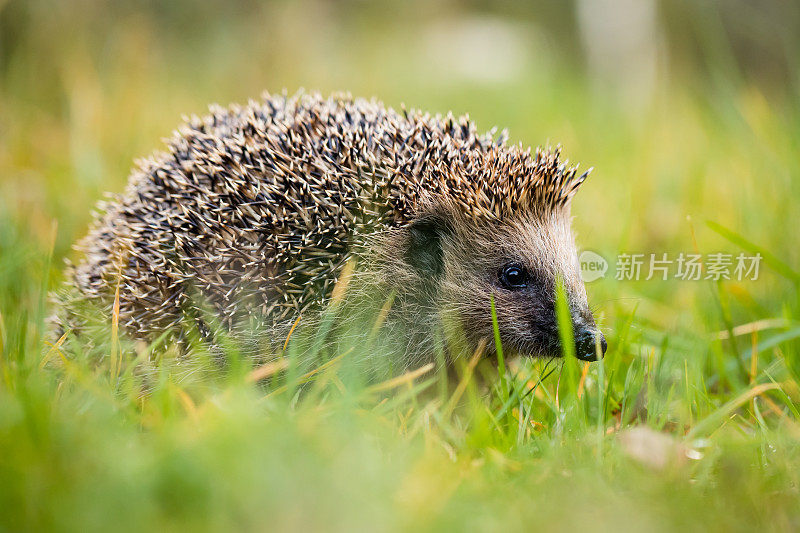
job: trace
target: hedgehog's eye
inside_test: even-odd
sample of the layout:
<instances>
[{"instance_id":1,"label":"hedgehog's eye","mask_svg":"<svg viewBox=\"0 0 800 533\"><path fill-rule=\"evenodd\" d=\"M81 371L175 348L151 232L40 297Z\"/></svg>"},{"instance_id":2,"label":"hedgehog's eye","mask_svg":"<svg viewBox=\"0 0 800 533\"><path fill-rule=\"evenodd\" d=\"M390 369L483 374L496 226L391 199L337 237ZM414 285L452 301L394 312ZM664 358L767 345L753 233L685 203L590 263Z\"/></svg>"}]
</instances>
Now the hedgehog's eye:
<instances>
[{"instance_id":1,"label":"hedgehog's eye","mask_svg":"<svg viewBox=\"0 0 800 533\"><path fill-rule=\"evenodd\" d=\"M500 269L499 278L501 286L506 289L514 291L523 289L527 286L529 278L528 274L525 268L518 263L509 263Z\"/></svg>"}]
</instances>

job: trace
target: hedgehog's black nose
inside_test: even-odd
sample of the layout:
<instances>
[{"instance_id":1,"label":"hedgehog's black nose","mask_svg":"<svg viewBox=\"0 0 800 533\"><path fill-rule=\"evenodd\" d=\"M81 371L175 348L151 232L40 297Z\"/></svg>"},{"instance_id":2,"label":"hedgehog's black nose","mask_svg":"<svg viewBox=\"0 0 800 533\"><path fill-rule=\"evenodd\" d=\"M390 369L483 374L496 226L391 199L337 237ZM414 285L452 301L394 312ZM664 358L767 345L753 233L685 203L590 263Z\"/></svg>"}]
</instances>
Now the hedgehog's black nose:
<instances>
[{"instance_id":1,"label":"hedgehog's black nose","mask_svg":"<svg viewBox=\"0 0 800 533\"><path fill-rule=\"evenodd\" d=\"M599 341L601 356L605 354L607 347L606 339L600 331L593 329L587 329L576 332L575 339L575 354L578 359L586 361L593 361L597 359L597 342Z\"/></svg>"}]
</instances>

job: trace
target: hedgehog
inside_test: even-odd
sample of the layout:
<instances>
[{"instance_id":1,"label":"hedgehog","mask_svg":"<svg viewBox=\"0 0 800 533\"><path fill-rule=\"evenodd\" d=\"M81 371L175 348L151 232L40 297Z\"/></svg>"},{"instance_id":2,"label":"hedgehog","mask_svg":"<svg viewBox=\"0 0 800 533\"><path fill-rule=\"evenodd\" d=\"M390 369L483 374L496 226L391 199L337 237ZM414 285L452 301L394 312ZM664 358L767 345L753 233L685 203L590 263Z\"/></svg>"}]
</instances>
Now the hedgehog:
<instances>
[{"instance_id":1,"label":"hedgehog","mask_svg":"<svg viewBox=\"0 0 800 533\"><path fill-rule=\"evenodd\" d=\"M570 201L588 175L560 158L560 148L532 150L508 143L505 131L480 134L468 116L433 115L401 107L398 112L376 100L302 93L287 97L286 93L227 107L212 106L207 117L189 117L168 142L168 149L137 163L124 193L101 203L87 237L78 244L83 259L68 267L66 287L58 296L57 327L79 337L90 321L82 304L88 302L104 317L116 311L121 329L132 338L148 341L165 337L181 345L192 330L209 339L214 336L212 322L229 331L250 320L264 325L273 337L302 318L316 316L329 305L338 280L350 272L350 284L377 300L392 300L384 325L407 332L399 342L415 361L432 357L434 330L458 331L467 347L486 346L494 333L493 305L502 346L522 356L558 357L563 355L556 312L556 286L563 286L571 314L576 356L591 361L607 350L588 305L571 228Z\"/></svg>"}]
</instances>

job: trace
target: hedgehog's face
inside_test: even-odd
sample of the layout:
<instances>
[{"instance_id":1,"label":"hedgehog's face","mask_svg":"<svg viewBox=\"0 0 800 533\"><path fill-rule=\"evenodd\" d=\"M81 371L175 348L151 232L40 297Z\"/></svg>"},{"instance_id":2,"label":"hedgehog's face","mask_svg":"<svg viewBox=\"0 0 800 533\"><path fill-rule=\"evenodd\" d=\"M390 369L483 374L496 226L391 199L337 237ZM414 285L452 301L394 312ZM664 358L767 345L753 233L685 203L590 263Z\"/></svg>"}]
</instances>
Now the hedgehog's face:
<instances>
[{"instance_id":1,"label":"hedgehog's face","mask_svg":"<svg viewBox=\"0 0 800 533\"><path fill-rule=\"evenodd\" d=\"M556 312L556 295L558 280L562 280L571 312L576 354L580 359L595 360L598 345L603 353L607 343L597 328L588 305L570 225L569 212L565 209L546 217L524 217L500 223L482 224L471 222L450 223L431 228L430 222L412 229L411 245L416 247L415 259L418 267L435 279L436 298L445 321L457 317L465 336L475 345L482 339L491 339L493 329L490 311L490 300L494 297L500 334L504 346L522 355L541 356L560 356L562 352Z\"/></svg>"}]
</instances>

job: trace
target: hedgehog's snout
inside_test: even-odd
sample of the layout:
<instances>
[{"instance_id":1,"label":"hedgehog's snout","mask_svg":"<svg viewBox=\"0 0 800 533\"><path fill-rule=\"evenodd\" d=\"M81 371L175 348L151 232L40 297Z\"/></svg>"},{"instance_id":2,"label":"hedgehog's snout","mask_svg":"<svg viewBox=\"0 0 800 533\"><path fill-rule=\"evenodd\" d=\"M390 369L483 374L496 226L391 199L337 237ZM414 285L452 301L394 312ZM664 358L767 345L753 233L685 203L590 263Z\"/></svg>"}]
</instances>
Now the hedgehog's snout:
<instances>
[{"instance_id":1,"label":"hedgehog's snout","mask_svg":"<svg viewBox=\"0 0 800 533\"><path fill-rule=\"evenodd\" d=\"M603 334L598 329L589 327L577 330L574 335L575 349L575 354L578 359L585 361L593 361L598 359L597 355L598 343L600 350L600 356L604 355L607 349L607 342Z\"/></svg>"}]
</instances>

